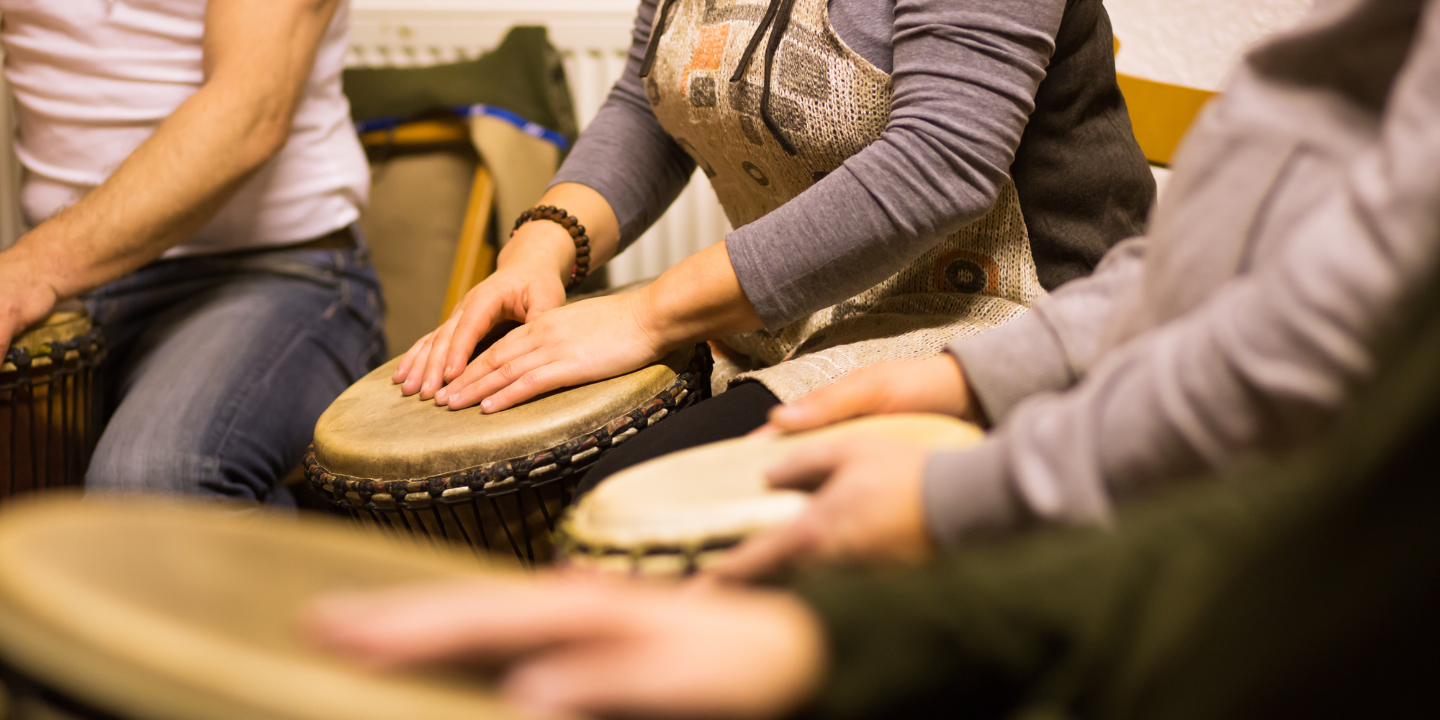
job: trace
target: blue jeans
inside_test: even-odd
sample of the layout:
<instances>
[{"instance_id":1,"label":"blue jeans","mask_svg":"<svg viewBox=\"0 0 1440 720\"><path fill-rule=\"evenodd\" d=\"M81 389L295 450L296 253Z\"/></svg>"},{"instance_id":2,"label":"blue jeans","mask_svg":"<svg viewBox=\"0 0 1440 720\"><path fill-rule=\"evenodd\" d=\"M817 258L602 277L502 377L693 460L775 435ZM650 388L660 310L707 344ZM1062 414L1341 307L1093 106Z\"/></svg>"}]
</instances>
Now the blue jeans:
<instances>
[{"instance_id":1,"label":"blue jeans","mask_svg":"<svg viewBox=\"0 0 1440 720\"><path fill-rule=\"evenodd\" d=\"M86 492L163 493L205 496L251 503L287 503L288 495L277 482L300 463L321 412L347 387L383 361L386 351L382 330L383 299L364 247L344 250L279 250L157 261L84 297L88 310L102 324L110 351L104 368L107 407L111 413L86 476Z\"/></svg>"}]
</instances>

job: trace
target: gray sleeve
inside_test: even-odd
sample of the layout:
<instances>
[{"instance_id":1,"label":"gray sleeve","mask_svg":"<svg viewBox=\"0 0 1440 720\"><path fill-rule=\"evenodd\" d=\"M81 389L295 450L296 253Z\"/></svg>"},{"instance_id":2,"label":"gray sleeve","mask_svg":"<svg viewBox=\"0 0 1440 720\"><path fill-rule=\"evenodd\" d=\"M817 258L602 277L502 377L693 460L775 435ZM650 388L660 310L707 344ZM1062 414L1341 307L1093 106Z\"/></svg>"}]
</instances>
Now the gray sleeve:
<instances>
[{"instance_id":1,"label":"gray sleeve","mask_svg":"<svg viewBox=\"0 0 1440 720\"><path fill-rule=\"evenodd\" d=\"M947 0L896 0L893 33L893 95L890 121L880 138L792 201L727 236L727 249L744 291L768 328L775 329L805 314L852 296L903 268L942 237L979 218L993 206L1013 160L1051 55L1066 3L1060 0L1033 0L1003 3Z\"/></svg>"},{"instance_id":2,"label":"gray sleeve","mask_svg":"<svg viewBox=\"0 0 1440 720\"><path fill-rule=\"evenodd\" d=\"M1105 328L1117 301L1136 289L1144 263L1145 238L1131 238L1111 249L1091 276L1070 282L1038 303L1031 312L981 334L957 342L947 349L964 369L966 380L991 423L1002 424L1016 405L1031 395L1064 390L1081 380L1098 355Z\"/></svg>"},{"instance_id":3,"label":"gray sleeve","mask_svg":"<svg viewBox=\"0 0 1440 720\"><path fill-rule=\"evenodd\" d=\"M978 530L1024 516L1065 523L1105 522L1112 497L1230 464L1249 452L1288 448L1329 421L1373 372L1377 351L1433 276L1440 256L1440 131L1433 118L1440 116L1440 13L1430 12L1425 47L1412 56L1392 90L1377 144L1346 162L1332 188L1307 217L1276 231L1274 253L1249 273L1224 284L1191 311L1134 338L1098 359L1073 391L1036 396L1016 407L1005 424L974 451L933 458L925 483L926 511L932 533L940 542L953 542ZM1324 154L1322 146L1304 152Z\"/></svg>"},{"instance_id":4,"label":"gray sleeve","mask_svg":"<svg viewBox=\"0 0 1440 720\"><path fill-rule=\"evenodd\" d=\"M621 230L620 249L627 247L661 216L683 190L695 168L695 163L661 127L650 106L639 73L656 7L656 0L641 0L625 70L596 116L585 129L551 184L573 182L592 188L605 198L616 214Z\"/></svg>"}]
</instances>

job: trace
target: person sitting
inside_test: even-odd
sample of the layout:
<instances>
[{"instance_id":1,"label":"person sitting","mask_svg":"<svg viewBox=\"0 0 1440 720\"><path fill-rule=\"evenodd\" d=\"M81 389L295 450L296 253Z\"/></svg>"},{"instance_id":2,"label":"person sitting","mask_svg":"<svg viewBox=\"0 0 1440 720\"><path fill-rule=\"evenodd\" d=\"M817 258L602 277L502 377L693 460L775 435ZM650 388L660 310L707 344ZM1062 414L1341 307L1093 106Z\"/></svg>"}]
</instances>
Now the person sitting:
<instances>
[{"instance_id":1,"label":"person sitting","mask_svg":"<svg viewBox=\"0 0 1440 720\"><path fill-rule=\"evenodd\" d=\"M1143 265L1123 245L1093 279L1071 285L1033 315L1058 346L1048 360L1083 362L1085 378L1017 405L986 448L928 461L948 474L933 475L921 494L924 453L879 446L829 449L836 457L797 460L787 472L828 478L791 548L831 561L943 553L923 565L807 572L785 589L741 588L707 579L681 586L562 573L320 599L307 625L318 643L379 668L459 661L498 667L504 697L538 713L727 718L1031 716L1093 718L1431 717L1440 710L1432 689L1440 630L1432 608L1440 601L1440 494L1431 457L1440 432L1440 124L1440 0L1333 0L1301 30L1261 47L1187 142ZM893 366L834 387L825 397L777 412L777 424L795 427L848 414L964 403L959 386L925 395ZM1009 541L961 542L986 529L1014 528L1025 520L1105 520L1112 529L1058 528ZM1114 491L1170 486L1111 514L1104 485L1064 485L1068 477L1123 481ZM1087 308L1131 330L1105 342L1068 333ZM903 369L959 377L955 362L942 358ZM1042 387L1068 379L1021 365L1015 375ZM1018 323L993 332L1025 333Z\"/></svg>"},{"instance_id":2,"label":"person sitting","mask_svg":"<svg viewBox=\"0 0 1440 720\"><path fill-rule=\"evenodd\" d=\"M776 482L818 490L812 509L794 525L756 539L714 570L745 578L809 556L914 558L944 546L1044 524L1108 524L1115 501L1188 477L1228 467L1250 454L1288 448L1323 429L1359 385L1373 377L1376 344L1410 301L1437 248L1431 179L1437 138L1419 119L1440 108L1440 95L1422 83L1440 55L1422 24L1426 3L1346 0L1324 4L1301 28L1253 50L1221 96L1204 111L1177 153L1171 185L1145 236L1115 246L1092 276L1072 282L1011 323L951 345L948 353L930 359L877 365L775 411L769 430L797 431L864 414L925 411L946 413L993 426L984 443L971 450L930 454L919 448L875 441L818 450L775 470Z\"/></svg>"},{"instance_id":3,"label":"person sitting","mask_svg":"<svg viewBox=\"0 0 1440 720\"><path fill-rule=\"evenodd\" d=\"M1115 76L1111 27L1100 0L1029 0L1020 3L775 0L767 6L734 0L699 3L647 0L641 3L628 65L606 104L580 138L540 205L524 217L500 255L496 272L469 293L446 322L407 351L393 378L405 392L447 406L497 412L544 392L627 373L697 342L723 337L726 391L641 433L592 467L584 482L590 485L617 469L671 450L743 434L763 424L767 409L884 358L933 356L952 340L1020 316L1045 292L1089 273L1109 246L1140 231L1154 195L1154 180L1131 131ZM683 261L640 290L563 306L565 287L636 239L677 196L699 164L736 229L722 242ZM472 361L477 342L502 317L525 322Z\"/></svg>"},{"instance_id":4,"label":"person sitting","mask_svg":"<svg viewBox=\"0 0 1440 720\"><path fill-rule=\"evenodd\" d=\"M0 349L62 300L79 296L104 330L109 353L101 372L109 418L85 477L87 492L178 492L251 503L288 501L279 480L300 463L318 417L336 396L384 359L381 290L353 228L368 193L368 168L340 85L349 19L345 0L279 0L260 12L243 0L154 0L150 2L0 0L6 79L15 99L17 155L25 170L20 203L31 230L0 255Z\"/></svg>"},{"instance_id":5,"label":"person sitting","mask_svg":"<svg viewBox=\"0 0 1440 720\"><path fill-rule=\"evenodd\" d=\"M320 598L304 624L312 642L387 674L454 663L454 672L496 671L504 700L536 717L812 718L1061 717L1090 720L1133 718L1434 717L1440 708L1433 686L1440 630L1433 608L1440 602L1440 490L1432 460L1440 429L1440 267L1431 262L1431 285L1387 336L1377 362L1378 380L1353 400L1333 427L1291 453L1119 511L1112 532L1068 528L1001 544L971 544L918 567L829 569L804 573L781 588L738 588L707 582L680 585L550 572Z\"/></svg>"}]
</instances>

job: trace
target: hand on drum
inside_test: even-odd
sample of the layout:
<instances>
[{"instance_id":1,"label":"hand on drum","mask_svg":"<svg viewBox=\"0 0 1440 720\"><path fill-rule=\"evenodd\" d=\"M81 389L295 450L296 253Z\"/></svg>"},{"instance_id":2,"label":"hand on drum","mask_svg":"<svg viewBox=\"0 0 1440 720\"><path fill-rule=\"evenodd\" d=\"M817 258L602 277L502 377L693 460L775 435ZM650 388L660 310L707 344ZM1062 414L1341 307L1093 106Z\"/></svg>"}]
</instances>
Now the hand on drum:
<instances>
[{"instance_id":1,"label":"hand on drum","mask_svg":"<svg viewBox=\"0 0 1440 720\"><path fill-rule=\"evenodd\" d=\"M881 363L858 371L830 385L790 403L776 407L771 411L768 423L756 432L796 432L813 429L861 416L912 412L946 414L979 424L979 407L972 397L959 364L947 353L920 360L897 360Z\"/></svg>"},{"instance_id":2,"label":"hand on drum","mask_svg":"<svg viewBox=\"0 0 1440 720\"><path fill-rule=\"evenodd\" d=\"M478 342L498 323L504 320L527 322L552 309L562 306L565 301L565 288L557 273L543 262L521 262L502 267L468 292L441 327L423 337L409 349L399 364L392 380L401 385L404 395L419 393L421 399L428 400L464 370Z\"/></svg>"},{"instance_id":3,"label":"hand on drum","mask_svg":"<svg viewBox=\"0 0 1440 720\"><path fill-rule=\"evenodd\" d=\"M0 359L5 355L11 341L30 326L44 319L54 308L60 297L53 286L39 279L41 275L22 254L22 247L17 247L0 254Z\"/></svg>"},{"instance_id":4,"label":"hand on drum","mask_svg":"<svg viewBox=\"0 0 1440 720\"><path fill-rule=\"evenodd\" d=\"M814 491L812 503L793 523L755 535L702 571L718 579L744 581L760 578L787 567L816 561L913 562L929 558L934 549L925 523L922 490L927 448L872 437L863 441L805 447L767 474L773 487Z\"/></svg>"},{"instance_id":5,"label":"hand on drum","mask_svg":"<svg viewBox=\"0 0 1440 720\"><path fill-rule=\"evenodd\" d=\"M632 715L666 717L770 718L789 714L817 687L823 669L823 641L817 621L802 602L779 593L708 587L659 586L587 576L544 574L530 577L326 598L315 605L309 628L320 643L379 669L445 661L476 662L501 669L501 691L506 700L540 715Z\"/></svg>"},{"instance_id":6,"label":"hand on drum","mask_svg":"<svg viewBox=\"0 0 1440 720\"><path fill-rule=\"evenodd\" d=\"M662 358L669 349L656 340L642 321L643 290L627 294L594 298L551 310L515 329L485 351L435 395L436 402L457 410L479 405L485 413L498 412L549 391L614 377L640 368Z\"/></svg>"}]
</instances>

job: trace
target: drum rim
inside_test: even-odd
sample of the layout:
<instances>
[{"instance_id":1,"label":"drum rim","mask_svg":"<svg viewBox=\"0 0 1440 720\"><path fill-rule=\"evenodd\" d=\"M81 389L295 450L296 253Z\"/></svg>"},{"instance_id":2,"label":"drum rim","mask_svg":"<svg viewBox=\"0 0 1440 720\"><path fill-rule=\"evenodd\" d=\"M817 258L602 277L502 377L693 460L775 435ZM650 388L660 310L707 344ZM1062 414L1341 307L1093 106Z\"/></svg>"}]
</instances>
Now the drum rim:
<instances>
[{"instance_id":1,"label":"drum rim","mask_svg":"<svg viewBox=\"0 0 1440 720\"><path fill-rule=\"evenodd\" d=\"M103 332L100 324L87 316L78 316L76 321L85 320L90 324L88 330L68 340L44 343L40 345L41 351L32 353L28 348L13 344L7 348L3 360L0 360L0 372L13 372L30 368L38 363L42 365L55 363L56 358L68 359L73 351L81 359L97 358L105 349Z\"/></svg>"},{"instance_id":2,"label":"drum rim","mask_svg":"<svg viewBox=\"0 0 1440 720\"><path fill-rule=\"evenodd\" d=\"M393 513L408 510L426 510L437 504L450 505L509 495L524 489L540 489L573 476L593 463L602 451L620 445L644 427L650 426L708 394L713 359L708 343L698 343L686 366L665 389L633 409L603 426L527 456L497 460L467 468L422 478L400 479L365 478L332 472L319 464L313 442L309 447L303 461L306 479L311 488L339 508Z\"/></svg>"}]
</instances>

